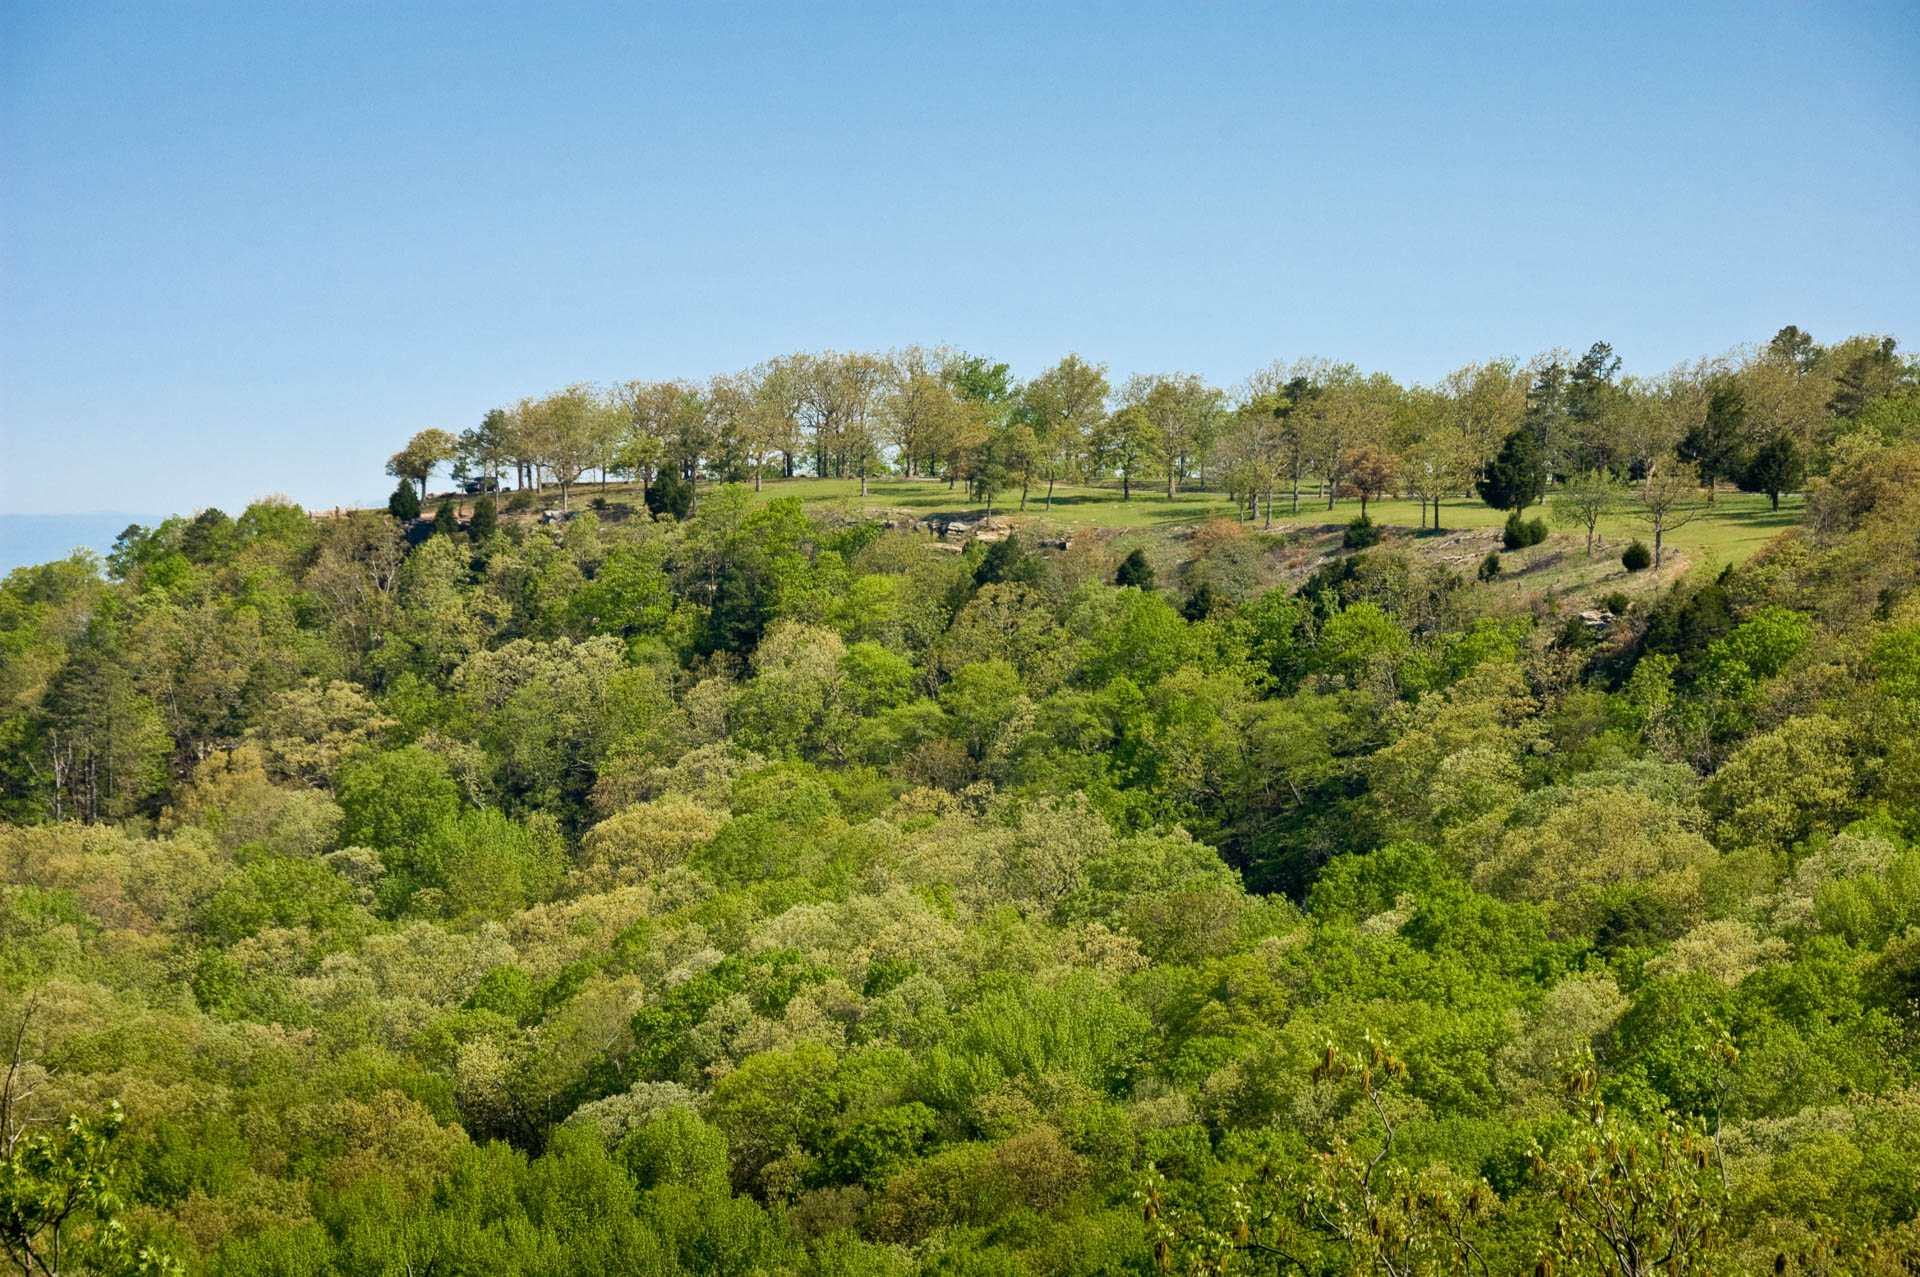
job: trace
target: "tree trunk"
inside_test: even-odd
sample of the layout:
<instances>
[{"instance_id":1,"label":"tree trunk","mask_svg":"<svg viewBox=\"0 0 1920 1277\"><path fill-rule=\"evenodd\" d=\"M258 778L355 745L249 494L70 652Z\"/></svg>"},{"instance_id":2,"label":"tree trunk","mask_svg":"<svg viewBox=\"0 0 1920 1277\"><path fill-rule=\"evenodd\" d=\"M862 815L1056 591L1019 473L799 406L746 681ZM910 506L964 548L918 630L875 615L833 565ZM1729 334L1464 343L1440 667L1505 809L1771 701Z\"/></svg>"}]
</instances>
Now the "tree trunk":
<instances>
[{"instance_id":1,"label":"tree trunk","mask_svg":"<svg viewBox=\"0 0 1920 1277\"><path fill-rule=\"evenodd\" d=\"M1054 475L1049 475L1045 507L1047 514L1051 513L1055 479ZM1776 499L1776 509L1777 507L1777 497Z\"/></svg>"},{"instance_id":2,"label":"tree trunk","mask_svg":"<svg viewBox=\"0 0 1920 1277\"><path fill-rule=\"evenodd\" d=\"M1265 520L1263 530L1271 530L1272 524L1272 515L1273 493L1272 485L1270 481L1266 488L1265 499Z\"/></svg>"},{"instance_id":3,"label":"tree trunk","mask_svg":"<svg viewBox=\"0 0 1920 1277\"><path fill-rule=\"evenodd\" d=\"M1167 497L1170 501L1175 498L1176 490L1175 474L1173 468L1169 467L1167 478Z\"/></svg>"},{"instance_id":4,"label":"tree trunk","mask_svg":"<svg viewBox=\"0 0 1920 1277\"><path fill-rule=\"evenodd\" d=\"M1780 497L1781 494L1777 491L1770 493L1772 508L1775 512L1779 509Z\"/></svg>"},{"instance_id":5,"label":"tree trunk","mask_svg":"<svg viewBox=\"0 0 1920 1277\"><path fill-rule=\"evenodd\" d=\"M860 470L860 497L865 498L868 494L868 474L867 467L863 464Z\"/></svg>"}]
</instances>

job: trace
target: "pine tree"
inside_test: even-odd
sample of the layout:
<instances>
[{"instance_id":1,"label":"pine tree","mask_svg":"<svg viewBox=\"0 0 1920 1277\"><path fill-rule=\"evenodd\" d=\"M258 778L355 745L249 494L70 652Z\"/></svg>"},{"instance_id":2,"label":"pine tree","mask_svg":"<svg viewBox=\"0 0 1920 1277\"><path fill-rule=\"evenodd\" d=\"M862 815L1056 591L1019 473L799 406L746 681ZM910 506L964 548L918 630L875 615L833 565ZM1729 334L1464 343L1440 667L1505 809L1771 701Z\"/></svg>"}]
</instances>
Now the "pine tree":
<instances>
[{"instance_id":1,"label":"pine tree","mask_svg":"<svg viewBox=\"0 0 1920 1277\"><path fill-rule=\"evenodd\" d=\"M403 522L410 522L420 516L421 508L419 496L413 485L408 479L402 478L390 498L388 504L388 510L392 517Z\"/></svg>"},{"instance_id":2,"label":"pine tree","mask_svg":"<svg viewBox=\"0 0 1920 1277\"><path fill-rule=\"evenodd\" d=\"M1795 489L1803 480L1805 469L1799 448L1789 436L1781 434L1771 439L1755 453L1737 479L1742 491L1765 493L1770 497L1773 510L1778 510L1781 492Z\"/></svg>"},{"instance_id":3,"label":"pine tree","mask_svg":"<svg viewBox=\"0 0 1920 1277\"><path fill-rule=\"evenodd\" d=\"M1115 584L1121 587L1136 587L1146 591L1154 588L1155 576L1154 571L1143 550L1136 548L1126 556L1116 573Z\"/></svg>"},{"instance_id":4,"label":"pine tree","mask_svg":"<svg viewBox=\"0 0 1920 1277\"><path fill-rule=\"evenodd\" d=\"M1518 511L1533 503L1545 492L1546 471L1539 445L1530 430L1522 429L1507 435L1499 452L1486 468L1476 487L1483 500L1496 509Z\"/></svg>"}]
</instances>

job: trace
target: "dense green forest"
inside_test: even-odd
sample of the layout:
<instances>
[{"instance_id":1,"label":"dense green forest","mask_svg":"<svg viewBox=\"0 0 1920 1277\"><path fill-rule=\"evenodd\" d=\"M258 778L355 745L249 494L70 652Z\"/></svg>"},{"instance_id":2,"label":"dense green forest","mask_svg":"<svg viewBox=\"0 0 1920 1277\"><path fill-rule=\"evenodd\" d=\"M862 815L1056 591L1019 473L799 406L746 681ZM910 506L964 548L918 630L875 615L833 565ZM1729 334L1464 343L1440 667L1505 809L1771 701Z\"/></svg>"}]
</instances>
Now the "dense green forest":
<instances>
[{"instance_id":1,"label":"dense green forest","mask_svg":"<svg viewBox=\"0 0 1920 1277\"><path fill-rule=\"evenodd\" d=\"M426 431L393 458L394 509L310 515L282 499L129 529L112 551L14 571L0 595L0 1241L25 1273L369 1274L1916 1273L1920 1251L1920 373L1885 340L1815 344L1792 328L1747 355L1636 383L1610 355L1485 365L1426 389L1318 363L1273 370L1229 395L1179 377L1109 384L1076 358L1021 386L992 362L944 353L799 357L715 383L572 389L501 410L463 438ZM1745 561L1631 579L1632 595L1531 599L1495 594L1501 554L1460 568L1418 553L1423 531L1356 520L1342 548L1302 561L1300 533L1260 530L1301 498L1458 497L1510 510L1509 559L1548 534L1529 511L1544 500L1568 555L1592 538L1586 510L1635 512L1650 543L1713 499L1719 481L1804 495L1802 520ZM1071 479L1141 504L1203 482L1245 504L1243 519L1117 538L942 540L921 526L804 506L804 472L917 476L973 504ZM436 466L469 481L513 473L520 490L424 503ZM595 468L640 482L600 493Z\"/></svg>"}]
</instances>

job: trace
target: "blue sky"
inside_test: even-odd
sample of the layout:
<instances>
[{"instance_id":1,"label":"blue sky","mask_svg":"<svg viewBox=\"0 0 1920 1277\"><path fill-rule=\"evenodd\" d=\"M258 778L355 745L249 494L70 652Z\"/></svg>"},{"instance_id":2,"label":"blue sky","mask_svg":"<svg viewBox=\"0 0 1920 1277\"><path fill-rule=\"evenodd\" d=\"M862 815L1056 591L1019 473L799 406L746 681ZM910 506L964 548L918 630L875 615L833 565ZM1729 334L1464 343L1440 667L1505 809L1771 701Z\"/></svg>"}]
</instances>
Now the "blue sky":
<instances>
[{"instance_id":1,"label":"blue sky","mask_svg":"<svg viewBox=\"0 0 1920 1277\"><path fill-rule=\"evenodd\" d=\"M1913 5L851 6L43 5L12 0L0 21L0 512L229 508L272 490L316 506L384 498L383 459L417 428L471 426L488 407L576 380L709 375L793 349L950 342L1034 372L1070 349L1128 371L1197 370L1227 385L1275 357L1323 354L1425 381L1471 359L1610 340L1633 371L1650 372L1797 324L1824 338L1877 330L1920 344L1920 21Z\"/></svg>"}]
</instances>

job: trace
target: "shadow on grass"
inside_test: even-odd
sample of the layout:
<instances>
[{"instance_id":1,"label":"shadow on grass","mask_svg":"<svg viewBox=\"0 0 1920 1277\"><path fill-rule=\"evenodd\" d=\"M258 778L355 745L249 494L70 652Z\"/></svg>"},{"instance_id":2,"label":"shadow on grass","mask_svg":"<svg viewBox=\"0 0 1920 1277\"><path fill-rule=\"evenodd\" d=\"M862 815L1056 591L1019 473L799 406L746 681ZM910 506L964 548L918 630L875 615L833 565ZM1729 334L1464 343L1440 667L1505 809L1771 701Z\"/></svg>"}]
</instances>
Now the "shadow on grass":
<instances>
[{"instance_id":1,"label":"shadow on grass","mask_svg":"<svg viewBox=\"0 0 1920 1277\"><path fill-rule=\"evenodd\" d=\"M1720 504L1705 511L1704 518L1745 529L1777 531L1798 525L1802 518L1803 506L1797 503L1791 506L1785 504L1777 511L1765 505L1754 509L1733 509Z\"/></svg>"}]
</instances>

